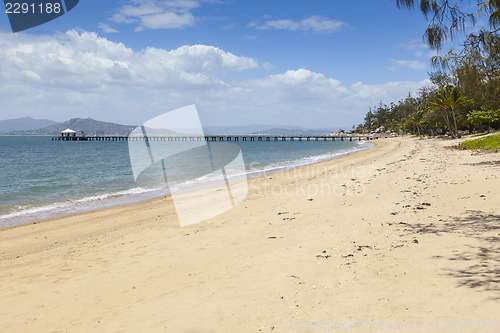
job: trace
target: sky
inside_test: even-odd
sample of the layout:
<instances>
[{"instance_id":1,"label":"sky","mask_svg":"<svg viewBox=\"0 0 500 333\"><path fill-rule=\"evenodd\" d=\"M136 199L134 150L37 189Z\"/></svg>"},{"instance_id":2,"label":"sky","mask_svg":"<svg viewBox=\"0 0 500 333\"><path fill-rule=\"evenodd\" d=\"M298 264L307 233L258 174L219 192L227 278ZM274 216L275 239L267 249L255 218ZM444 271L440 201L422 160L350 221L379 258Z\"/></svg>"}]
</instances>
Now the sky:
<instances>
[{"instance_id":1,"label":"sky","mask_svg":"<svg viewBox=\"0 0 500 333\"><path fill-rule=\"evenodd\" d=\"M7 15L0 12L0 120L24 117L62 121L78 117L135 125L166 112L192 104L196 105L204 126L238 126L254 124L272 124L313 128L329 128L348 127L361 123L369 108L384 103L396 102L430 83L427 73L432 70L429 60L434 53L421 41L427 22L419 11L398 10L393 0L361 0L357 1L325 0L251 0L81 0L74 9L53 21L19 33L12 33Z\"/></svg>"}]
</instances>

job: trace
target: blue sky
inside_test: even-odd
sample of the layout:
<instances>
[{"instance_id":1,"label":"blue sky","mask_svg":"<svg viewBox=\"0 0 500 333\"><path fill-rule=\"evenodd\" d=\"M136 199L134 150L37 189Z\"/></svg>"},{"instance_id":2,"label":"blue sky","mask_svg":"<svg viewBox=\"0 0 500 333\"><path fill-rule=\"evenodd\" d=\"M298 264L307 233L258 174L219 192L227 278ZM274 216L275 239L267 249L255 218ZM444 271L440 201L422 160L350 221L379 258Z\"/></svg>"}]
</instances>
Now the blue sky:
<instances>
[{"instance_id":1,"label":"blue sky","mask_svg":"<svg viewBox=\"0 0 500 333\"><path fill-rule=\"evenodd\" d=\"M213 126L260 124L278 124L308 127L348 127L361 122L369 107L384 102L395 101L428 84L429 58L432 53L423 43L421 37L427 24L421 13L397 9L394 0L341 1L337 0L284 1L280 0L227 1L223 0L156 0L110 1L80 0L79 5L62 17L30 30L14 34L10 30L7 15L0 15L0 120L28 116L62 121L75 117L90 117L100 120L131 124L138 124L162 113L193 103L197 105L203 124Z\"/></svg>"}]
</instances>

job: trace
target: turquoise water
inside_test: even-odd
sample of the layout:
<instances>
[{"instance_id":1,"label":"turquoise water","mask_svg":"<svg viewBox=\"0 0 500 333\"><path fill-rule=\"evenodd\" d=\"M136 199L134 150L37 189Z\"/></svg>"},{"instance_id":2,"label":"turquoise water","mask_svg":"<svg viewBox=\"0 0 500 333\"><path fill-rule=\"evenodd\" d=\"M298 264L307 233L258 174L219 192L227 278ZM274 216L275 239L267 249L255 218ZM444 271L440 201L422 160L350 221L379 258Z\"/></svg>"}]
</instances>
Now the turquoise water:
<instances>
[{"instance_id":1,"label":"turquoise water","mask_svg":"<svg viewBox=\"0 0 500 333\"><path fill-rule=\"evenodd\" d=\"M69 142L51 141L51 137L0 137L0 228L27 223L33 221L72 214L83 211L117 205L149 198L161 195L168 194L168 187L164 184L147 187L138 187L134 179L130 162L129 147L126 141L84 142ZM247 171L251 175L287 167L291 167L328 159L353 151L369 147L369 143L354 141L335 142L311 141L264 142L239 142ZM191 162L186 160L185 169L194 168ZM184 179L177 179L176 183L182 186Z\"/></svg>"}]
</instances>

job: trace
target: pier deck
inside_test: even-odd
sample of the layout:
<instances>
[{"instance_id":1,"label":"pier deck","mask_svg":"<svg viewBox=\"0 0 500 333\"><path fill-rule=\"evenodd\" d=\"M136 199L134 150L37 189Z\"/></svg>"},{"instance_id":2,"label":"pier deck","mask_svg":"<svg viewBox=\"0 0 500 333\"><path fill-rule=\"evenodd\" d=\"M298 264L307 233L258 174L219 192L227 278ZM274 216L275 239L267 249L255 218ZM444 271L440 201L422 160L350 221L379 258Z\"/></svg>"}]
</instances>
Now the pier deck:
<instances>
[{"instance_id":1,"label":"pier deck","mask_svg":"<svg viewBox=\"0 0 500 333\"><path fill-rule=\"evenodd\" d=\"M250 142L261 141L334 141L338 140L342 141L346 140L350 141L357 140L370 140L377 139L384 136L364 135L338 135L334 136L326 135L210 135L200 136L178 135L174 135L170 136L57 136L52 138L52 141L199 141L222 142L231 142L248 141Z\"/></svg>"}]
</instances>

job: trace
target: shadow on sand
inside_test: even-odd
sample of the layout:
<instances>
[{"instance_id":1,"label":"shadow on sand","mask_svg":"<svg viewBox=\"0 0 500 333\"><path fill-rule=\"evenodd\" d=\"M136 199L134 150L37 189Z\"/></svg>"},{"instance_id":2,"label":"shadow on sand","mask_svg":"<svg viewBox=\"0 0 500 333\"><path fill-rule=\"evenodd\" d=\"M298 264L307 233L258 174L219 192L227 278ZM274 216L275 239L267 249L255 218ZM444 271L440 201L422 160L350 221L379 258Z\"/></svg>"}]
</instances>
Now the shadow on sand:
<instances>
[{"instance_id":1,"label":"shadow on sand","mask_svg":"<svg viewBox=\"0 0 500 333\"><path fill-rule=\"evenodd\" d=\"M500 160L496 161L488 161L473 163L465 163L462 165L480 166L484 167L489 166L496 167L500 167Z\"/></svg>"},{"instance_id":2,"label":"shadow on sand","mask_svg":"<svg viewBox=\"0 0 500 333\"><path fill-rule=\"evenodd\" d=\"M447 259L454 261L468 262L468 268L458 270L447 269L448 276L459 279L458 285L491 292L494 300L500 300L500 215L494 214L490 214L480 211L466 210L467 216L452 218L439 225L432 224L428 225L419 224L413 225L414 231L421 234L426 233L430 233L438 235L453 233L461 234L465 236L478 239L481 245L477 246L469 246L469 250L460 253L456 253Z\"/></svg>"}]
</instances>

